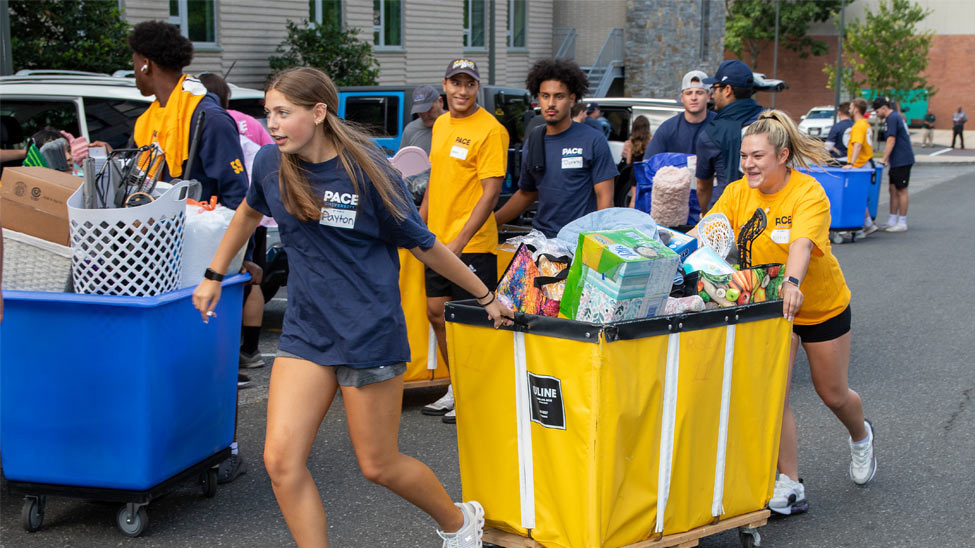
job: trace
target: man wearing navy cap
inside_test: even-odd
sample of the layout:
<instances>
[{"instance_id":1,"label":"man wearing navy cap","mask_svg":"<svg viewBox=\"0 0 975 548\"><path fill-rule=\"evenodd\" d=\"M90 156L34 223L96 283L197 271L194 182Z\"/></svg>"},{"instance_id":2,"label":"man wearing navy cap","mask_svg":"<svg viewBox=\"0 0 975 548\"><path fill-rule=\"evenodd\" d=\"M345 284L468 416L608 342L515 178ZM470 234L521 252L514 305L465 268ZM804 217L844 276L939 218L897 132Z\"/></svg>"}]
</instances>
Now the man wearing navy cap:
<instances>
[{"instance_id":1,"label":"man wearing navy cap","mask_svg":"<svg viewBox=\"0 0 975 548\"><path fill-rule=\"evenodd\" d=\"M587 117L585 121L586 124L601 132L608 140L611 132L611 126L608 120L604 117L602 115L600 107L597 103L589 103L586 108Z\"/></svg>"},{"instance_id":2,"label":"man wearing navy cap","mask_svg":"<svg viewBox=\"0 0 975 548\"><path fill-rule=\"evenodd\" d=\"M413 92L413 98L411 113L419 116L404 127L400 148L408 146L418 146L429 154L431 143L433 125L437 118L445 112L442 106L440 92L430 85L417 87Z\"/></svg>"},{"instance_id":3,"label":"man wearing navy cap","mask_svg":"<svg viewBox=\"0 0 975 548\"><path fill-rule=\"evenodd\" d=\"M738 60L727 60L721 63L714 77L703 79L704 85L710 85L717 115L699 134L696 147L697 157L696 177L697 181L697 194L703 214L718 199L729 182L736 180L740 177L739 162L742 129L754 122L763 110L751 97L754 92L754 80L752 71L746 64Z\"/></svg>"},{"instance_id":4,"label":"man wearing navy cap","mask_svg":"<svg viewBox=\"0 0 975 548\"><path fill-rule=\"evenodd\" d=\"M907 124L902 116L892 108L889 99L885 97L876 97L872 104L874 110L881 119L885 120L886 126L886 139L882 164L889 167L889 190L890 194L889 217L887 224L884 228L887 232L907 232L908 187L911 169L915 161Z\"/></svg>"}]
</instances>

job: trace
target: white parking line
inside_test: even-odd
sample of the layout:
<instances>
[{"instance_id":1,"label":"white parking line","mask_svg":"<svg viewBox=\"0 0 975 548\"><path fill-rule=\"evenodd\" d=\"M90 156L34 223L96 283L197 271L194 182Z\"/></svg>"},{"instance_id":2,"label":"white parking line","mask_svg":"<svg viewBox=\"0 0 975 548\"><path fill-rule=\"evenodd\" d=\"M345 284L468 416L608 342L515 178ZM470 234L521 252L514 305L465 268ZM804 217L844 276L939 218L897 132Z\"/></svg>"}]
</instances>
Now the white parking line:
<instances>
[{"instance_id":1,"label":"white parking line","mask_svg":"<svg viewBox=\"0 0 975 548\"><path fill-rule=\"evenodd\" d=\"M939 151L929 154L929 156L937 156L941 154L945 153L953 149L949 148L946 148Z\"/></svg>"}]
</instances>

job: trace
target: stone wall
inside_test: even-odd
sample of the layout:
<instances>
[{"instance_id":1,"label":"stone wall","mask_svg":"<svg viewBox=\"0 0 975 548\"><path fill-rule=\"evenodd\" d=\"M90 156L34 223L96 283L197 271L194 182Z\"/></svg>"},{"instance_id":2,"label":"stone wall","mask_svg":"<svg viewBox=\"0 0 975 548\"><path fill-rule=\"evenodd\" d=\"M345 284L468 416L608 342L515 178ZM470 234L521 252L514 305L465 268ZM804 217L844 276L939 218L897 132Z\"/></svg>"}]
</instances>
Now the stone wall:
<instances>
[{"instance_id":1,"label":"stone wall","mask_svg":"<svg viewBox=\"0 0 975 548\"><path fill-rule=\"evenodd\" d=\"M679 95L680 80L686 72L696 69L703 70L711 76L724 57L723 45L725 22L724 0L627 0L625 35L625 72L626 76L625 95L634 97L675 98Z\"/></svg>"}]
</instances>

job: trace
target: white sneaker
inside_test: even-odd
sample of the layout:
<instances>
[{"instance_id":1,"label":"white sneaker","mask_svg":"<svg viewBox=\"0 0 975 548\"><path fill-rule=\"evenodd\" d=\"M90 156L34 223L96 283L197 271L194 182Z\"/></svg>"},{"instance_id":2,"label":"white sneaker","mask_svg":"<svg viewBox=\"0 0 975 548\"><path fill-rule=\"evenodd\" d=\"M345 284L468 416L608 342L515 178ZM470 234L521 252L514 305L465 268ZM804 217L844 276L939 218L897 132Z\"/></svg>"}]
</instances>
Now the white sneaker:
<instances>
[{"instance_id":1,"label":"white sneaker","mask_svg":"<svg viewBox=\"0 0 975 548\"><path fill-rule=\"evenodd\" d=\"M442 548L481 548L484 523L484 511L481 505L475 501L454 504L461 509L465 517L465 522L461 529L453 533L446 533L438 530L438 534L443 540Z\"/></svg>"},{"instance_id":2,"label":"white sneaker","mask_svg":"<svg viewBox=\"0 0 975 548\"><path fill-rule=\"evenodd\" d=\"M869 420L865 420L865 424L868 434L869 443L861 447L855 444L850 437L849 442L851 451L850 478L858 485L864 485L873 479L877 468L877 462L874 453L874 431Z\"/></svg>"},{"instance_id":3,"label":"white sneaker","mask_svg":"<svg viewBox=\"0 0 975 548\"><path fill-rule=\"evenodd\" d=\"M863 237L865 237L879 230L880 227L874 223L864 227L862 231L863 235Z\"/></svg>"},{"instance_id":4,"label":"white sneaker","mask_svg":"<svg viewBox=\"0 0 975 548\"><path fill-rule=\"evenodd\" d=\"M785 474L779 473L776 479L773 495L768 504L768 508L774 512L784 515L790 515L807 511L809 506L804 493L804 486L801 479L798 481L794 481Z\"/></svg>"},{"instance_id":5,"label":"white sneaker","mask_svg":"<svg viewBox=\"0 0 975 548\"><path fill-rule=\"evenodd\" d=\"M456 409L452 409L442 416L442 422L446 424L456 424Z\"/></svg>"},{"instance_id":6,"label":"white sneaker","mask_svg":"<svg viewBox=\"0 0 975 548\"><path fill-rule=\"evenodd\" d=\"M434 416L442 416L454 409L454 399L451 385L444 396L430 404L421 408L421 412L423 415Z\"/></svg>"},{"instance_id":7,"label":"white sneaker","mask_svg":"<svg viewBox=\"0 0 975 548\"><path fill-rule=\"evenodd\" d=\"M886 229L887 232L907 232L908 228L906 223L899 223Z\"/></svg>"}]
</instances>

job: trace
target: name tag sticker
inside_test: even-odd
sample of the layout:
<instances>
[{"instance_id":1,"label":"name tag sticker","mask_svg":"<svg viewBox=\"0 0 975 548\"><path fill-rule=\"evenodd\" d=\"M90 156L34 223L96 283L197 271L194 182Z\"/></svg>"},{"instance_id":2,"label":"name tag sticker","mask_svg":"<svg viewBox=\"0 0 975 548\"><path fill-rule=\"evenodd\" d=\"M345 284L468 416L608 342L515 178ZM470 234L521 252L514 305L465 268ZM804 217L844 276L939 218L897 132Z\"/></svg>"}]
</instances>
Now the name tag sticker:
<instances>
[{"instance_id":1,"label":"name tag sticker","mask_svg":"<svg viewBox=\"0 0 975 548\"><path fill-rule=\"evenodd\" d=\"M573 157L563 157L562 162L561 169L574 169L583 168L583 158L580 156L575 156Z\"/></svg>"},{"instance_id":2,"label":"name tag sticker","mask_svg":"<svg viewBox=\"0 0 975 548\"><path fill-rule=\"evenodd\" d=\"M790 240L791 229L776 229L771 232L770 237L773 242L779 244L788 244Z\"/></svg>"},{"instance_id":3,"label":"name tag sticker","mask_svg":"<svg viewBox=\"0 0 975 548\"><path fill-rule=\"evenodd\" d=\"M321 210L320 224L338 228L350 229L354 228L356 217L356 210L352 209L342 209L330 207L323 207Z\"/></svg>"},{"instance_id":4,"label":"name tag sticker","mask_svg":"<svg viewBox=\"0 0 975 548\"><path fill-rule=\"evenodd\" d=\"M468 153L468 149L455 145L451 148L450 155L452 157L461 160L466 160L467 155Z\"/></svg>"}]
</instances>

